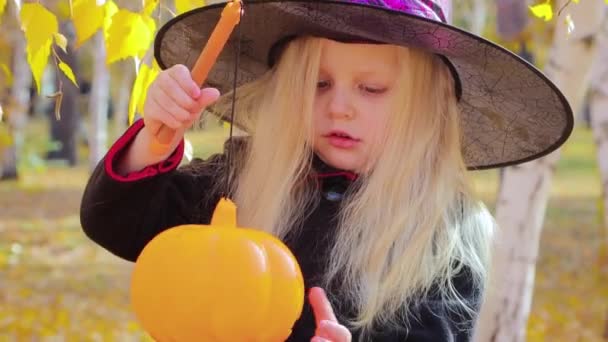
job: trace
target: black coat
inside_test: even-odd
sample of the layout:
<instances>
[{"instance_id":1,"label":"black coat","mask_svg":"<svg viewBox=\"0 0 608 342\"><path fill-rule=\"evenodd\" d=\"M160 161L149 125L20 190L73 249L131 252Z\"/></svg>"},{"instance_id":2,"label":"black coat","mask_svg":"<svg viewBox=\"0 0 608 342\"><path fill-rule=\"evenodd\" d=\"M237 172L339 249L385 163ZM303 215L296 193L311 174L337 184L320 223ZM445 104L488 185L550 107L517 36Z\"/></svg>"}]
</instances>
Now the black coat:
<instances>
[{"instance_id":1,"label":"black coat","mask_svg":"<svg viewBox=\"0 0 608 342\"><path fill-rule=\"evenodd\" d=\"M209 224L211 216L220 195L208 192L223 160L223 155L216 155L206 160L194 159L188 167L176 168L183 154L183 142L166 162L151 166L125 177L114 174L112 166L143 125L139 120L115 143L93 172L86 187L81 204L81 223L85 233L93 241L117 256L133 262L147 243L164 229L183 224ZM306 218L300 235L285 241L299 262L304 277L306 289L318 285L317 280L323 271L322 260L327 253L330 241L336 227L335 217L341 198L352 182L348 174L332 168L315 158L315 170L320 175L321 197L310 215ZM385 330L373 336L372 341L408 341L412 342L451 341L469 341L474 319L465 314L456 314L440 311L437 299L427 298L416 311L419 315L411 320L410 332ZM303 313L293 328L293 332L288 341L309 342L314 333L315 321L307 300ZM464 273L455 279L455 286L462 296L471 303L477 303L479 297L469 278ZM333 305L338 318L352 314L352 310ZM196 173L190 172L193 165L198 165ZM353 332L353 341L357 341L357 332ZM333 293L339 298L339 293Z\"/></svg>"}]
</instances>

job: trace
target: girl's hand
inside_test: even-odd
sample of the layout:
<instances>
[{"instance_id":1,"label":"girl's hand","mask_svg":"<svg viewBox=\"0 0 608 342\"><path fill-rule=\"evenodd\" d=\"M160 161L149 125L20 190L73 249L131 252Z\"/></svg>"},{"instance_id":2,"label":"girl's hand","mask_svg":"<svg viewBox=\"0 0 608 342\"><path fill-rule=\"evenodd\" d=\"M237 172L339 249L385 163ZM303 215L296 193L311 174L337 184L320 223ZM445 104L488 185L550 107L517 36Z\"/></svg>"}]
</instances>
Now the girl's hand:
<instances>
[{"instance_id":1,"label":"girl's hand","mask_svg":"<svg viewBox=\"0 0 608 342\"><path fill-rule=\"evenodd\" d=\"M344 326L339 324L336 318L330 303L326 296L324 290L318 287L313 287L309 293L309 300L314 313L317 329L316 327L315 335L311 340L311 342L350 342L352 338L350 331Z\"/></svg>"},{"instance_id":2,"label":"girl's hand","mask_svg":"<svg viewBox=\"0 0 608 342\"><path fill-rule=\"evenodd\" d=\"M214 88L208 88L201 90L192 77L190 72L186 66L178 64L160 72L156 78L149 87L144 105L144 119L145 125L151 133L155 133L159 130L161 125L165 125L177 132L174 137L174 141L180 140L184 133L200 116L205 107L214 102L219 96L218 90Z\"/></svg>"},{"instance_id":3,"label":"girl's hand","mask_svg":"<svg viewBox=\"0 0 608 342\"><path fill-rule=\"evenodd\" d=\"M196 122L202 113L204 108L218 99L219 91L214 88L208 88L201 90L192 77L186 66L182 65L176 65L160 72L148 89L144 105L144 121L145 125L118 164L116 170L120 174L126 175L130 172L140 170L146 166L157 163L165 159L170 155L181 140L186 130ZM150 145L163 124L175 131L172 140L167 146L165 155L150 152Z\"/></svg>"}]
</instances>

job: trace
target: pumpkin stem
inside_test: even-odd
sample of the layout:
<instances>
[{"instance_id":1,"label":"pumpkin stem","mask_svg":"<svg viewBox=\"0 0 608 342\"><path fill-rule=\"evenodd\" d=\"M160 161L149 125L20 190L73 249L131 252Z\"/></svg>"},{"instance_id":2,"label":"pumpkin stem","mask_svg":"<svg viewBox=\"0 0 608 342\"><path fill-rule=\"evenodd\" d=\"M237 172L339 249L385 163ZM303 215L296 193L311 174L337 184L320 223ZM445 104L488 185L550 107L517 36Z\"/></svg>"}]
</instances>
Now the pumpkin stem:
<instances>
[{"instance_id":1,"label":"pumpkin stem","mask_svg":"<svg viewBox=\"0 0 608 342\"><path fill-rule=\"evenodd\" d=\"M213 214L211 221L211 226L217 226L236 227L237 222L236 213L236 206L234 202L229 199L225 198L221 198L218 203Z\"/></svg>"}]
</instances>

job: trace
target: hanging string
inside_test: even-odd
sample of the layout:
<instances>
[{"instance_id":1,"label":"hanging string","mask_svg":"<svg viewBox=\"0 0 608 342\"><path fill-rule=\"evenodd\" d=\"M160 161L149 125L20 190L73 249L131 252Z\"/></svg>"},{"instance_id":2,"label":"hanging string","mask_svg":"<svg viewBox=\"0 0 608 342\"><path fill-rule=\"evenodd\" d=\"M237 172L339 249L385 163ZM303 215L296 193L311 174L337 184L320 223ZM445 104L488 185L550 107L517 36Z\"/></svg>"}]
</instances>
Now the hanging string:
<instances>
[{"instance_id":1,"label":"hanging string","mask_svg":"<svg viewBox=\"0 0 608 342\"><path fill-rule=\"evenodd\" d=\"M234 117L235 112L236 96L238 74L238 70L240 53L242 32L241 28L244 10L244 2L241 0L241 7L239 23L237 29L237 46L235 50L234 76L233 81L233 86L231 110L229 136L228 140L229 142L227 151L226 182L225 197L229 197L231 190L231 180L233 169L233 155L235 150L234 146L233 135Z\"/></svg>"}]
</instances>

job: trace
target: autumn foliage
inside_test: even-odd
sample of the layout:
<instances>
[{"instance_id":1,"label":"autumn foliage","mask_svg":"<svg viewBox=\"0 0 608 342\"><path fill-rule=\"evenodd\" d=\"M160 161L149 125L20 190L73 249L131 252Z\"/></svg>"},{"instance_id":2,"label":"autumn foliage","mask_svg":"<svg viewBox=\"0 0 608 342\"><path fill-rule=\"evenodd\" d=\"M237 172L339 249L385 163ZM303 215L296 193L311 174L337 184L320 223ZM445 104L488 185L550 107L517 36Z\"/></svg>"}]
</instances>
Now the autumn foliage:
<instances>
[{"instance_id":1,"label":"autumn foliage","mask_svg":"<svg viewBox=\"0 0 608 342\"><path fill-rule=\"evenodd\" d=\"M160 71L152 57L153 42L157 30L160 25L158 12L162 11L174 16L194 8L205 5L204 0L174 0L175 11L165 6L158 0L142 0L140 12L119 7L113 0L106 1L92 0L65 0L69 13L69 19L73 24L76 36L75 48L77 49L101 30L105 42L106 54L106 63L110 65L121 60L133 59L137 76L133 85L129 106L129 121L132 122L136 113L141 113L147 88ZM27 60L34 78L37 92L40 93L43 74L49 62L54 63L55 67L77 86L77 81L71 66L61 60L56 49L61 49L67 53L67 38L59 32L59 17L41 2L22 3L19 12L20 27L26 38ZM8 78L12 77L9 66L0 61L0 72L4 73ZM0 18L6 9L6 0L0 0ZM55 94L43 94L48 96L61 98L61 91Z\"/></svg>"}]
</instances>

